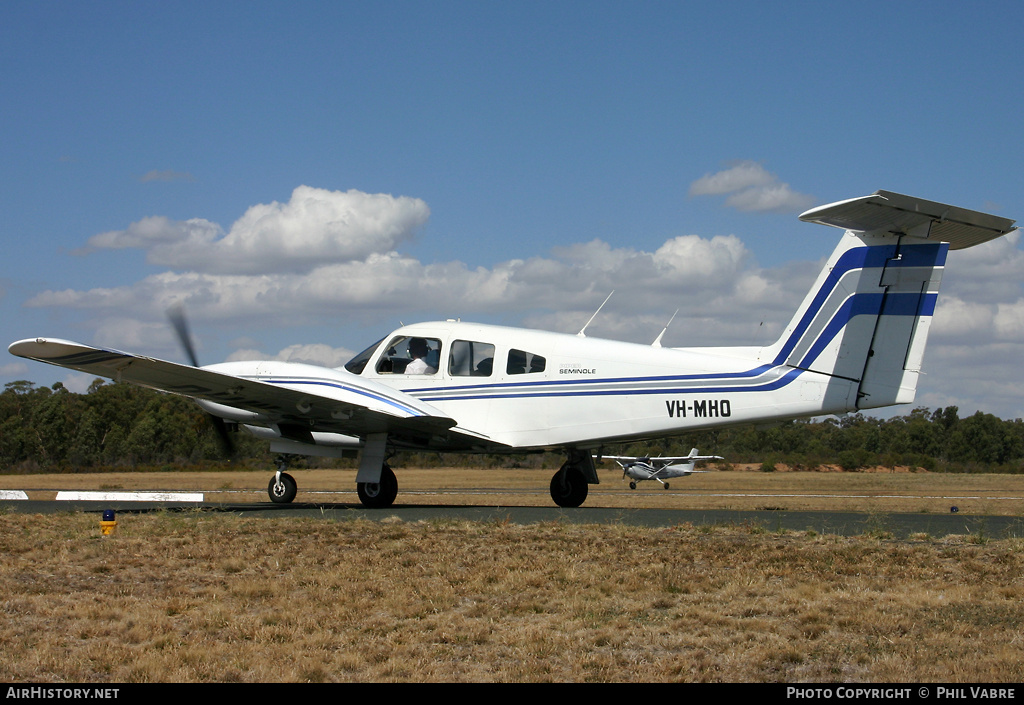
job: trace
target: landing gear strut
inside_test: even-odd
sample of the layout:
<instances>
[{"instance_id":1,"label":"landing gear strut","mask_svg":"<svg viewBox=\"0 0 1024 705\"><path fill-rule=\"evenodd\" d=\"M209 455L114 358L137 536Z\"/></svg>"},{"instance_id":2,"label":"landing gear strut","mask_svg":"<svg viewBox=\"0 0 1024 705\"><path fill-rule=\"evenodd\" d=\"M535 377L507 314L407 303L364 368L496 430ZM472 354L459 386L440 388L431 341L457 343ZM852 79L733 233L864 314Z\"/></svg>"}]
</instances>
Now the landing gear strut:
<instances>
[{"instance_id":1,"label":"landing gear strut","mask_svg":"<svg viewBox=\"0 0 1024 705\"><path fill-rule=\"evenodd\" d=\"M288 466L288 458L284 455L280 455L275 460L277 471L268 484L268 494L272 502L282 504L291 503L294 499L297 493L297 484L293 477L284 471Z\"/></svg>"},{"instance_id":2,"label":"landing gear strut","mask_svg":"<svg viewBox=\"0 0 1024 705\"><path fill-rule=\"evenodd\" d=\"M392 505L397 495L398 486L395 474L386 462L389 452L386 433L372 433L367 435L361 456L359 468L356 478L358 496L364 507L371 508L384 508Z\"/></svg>"}]
</instances>

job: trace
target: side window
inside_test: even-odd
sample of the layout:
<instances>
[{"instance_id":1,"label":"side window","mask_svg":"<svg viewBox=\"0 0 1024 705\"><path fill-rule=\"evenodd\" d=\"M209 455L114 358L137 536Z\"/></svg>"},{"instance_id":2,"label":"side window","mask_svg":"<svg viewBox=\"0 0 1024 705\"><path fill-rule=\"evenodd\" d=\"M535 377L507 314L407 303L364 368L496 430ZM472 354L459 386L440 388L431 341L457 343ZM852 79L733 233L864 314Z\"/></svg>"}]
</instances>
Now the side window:
<instances>
[{"instance_id":1,"label":"side window","mask_svg":"<svg viewBox=\"0 0 1024 705\"><path fill-rule=\"evenodd\" d=\"M449 373L453 376L490 376L492 371L495 346L487 343L457 340L451 344L449 362Z\"/></svg>"},{"instance_id":2,"label":"side window","mask_svg":"<svg viewBox=\"0 0 1024 705\"><path fill-rule=\"evenodd\" d=\"M519 350L512 349L509 353L506 372L510 375L544 372L546 365L546 361L544 357L539 355Z\"/></svg>"},{"instance_id":3,"label":"side window","mask_svg":"<svg viewBox=\"0 0 1024 705\"><path fill-rule=\"evenodd\" d=\"M408 336L399 336L391 340L377 365L376 371L380 374L436 374L440 353L441 344L439 339Z\"/></svg>"}]
</instances>

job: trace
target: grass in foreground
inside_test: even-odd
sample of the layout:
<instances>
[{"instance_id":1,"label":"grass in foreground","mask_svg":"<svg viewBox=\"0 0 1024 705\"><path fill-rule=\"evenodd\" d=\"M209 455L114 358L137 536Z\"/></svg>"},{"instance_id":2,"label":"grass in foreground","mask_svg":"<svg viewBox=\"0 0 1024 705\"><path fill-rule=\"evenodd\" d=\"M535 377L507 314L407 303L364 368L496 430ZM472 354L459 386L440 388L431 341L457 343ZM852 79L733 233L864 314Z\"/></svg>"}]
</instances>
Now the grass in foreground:
<instances>
[{"instance_id":1,"label":"grass in foreground","mask_svg":"<svg viewBox=\"0 0 1024 705\"><path fill-rule=\"evenodd\" d=\"M249 519L223 514L192 512L120 516L115 536L100 538L97 515L0 515L0 578L5 590L0 606L0 679L10 682L277 681L1024 681L1019 625L1024 621L1021 541L1006 539L971 545L955 537L899 542L800 534L773 534L737 527L646 529L628 526L537 525Z\"/></svg>"}]
</instances>

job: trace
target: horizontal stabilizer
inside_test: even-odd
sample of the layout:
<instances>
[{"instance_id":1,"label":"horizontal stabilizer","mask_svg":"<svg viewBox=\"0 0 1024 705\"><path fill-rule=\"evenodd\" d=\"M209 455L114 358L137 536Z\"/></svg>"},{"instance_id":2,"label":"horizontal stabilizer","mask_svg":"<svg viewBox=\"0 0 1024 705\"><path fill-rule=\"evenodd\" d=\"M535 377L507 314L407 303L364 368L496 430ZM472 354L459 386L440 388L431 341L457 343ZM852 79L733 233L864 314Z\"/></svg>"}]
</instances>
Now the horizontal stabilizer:
<instances>
[{"instance_id":1,"label":"horizontal stabilizer","mask_svg":"<svg viewBox=\"0 0 1024 705\"><path fill-rule=\"evenodd\" d=\"M806 222L814 222L857 232L872 233L877 232L910 236L949 243L952 250L963 249L992 240L1013 230L1015 221L997 216L882 190L871 195L837 202L806 211L799 218Z\"/></svg>"}]
</instances>

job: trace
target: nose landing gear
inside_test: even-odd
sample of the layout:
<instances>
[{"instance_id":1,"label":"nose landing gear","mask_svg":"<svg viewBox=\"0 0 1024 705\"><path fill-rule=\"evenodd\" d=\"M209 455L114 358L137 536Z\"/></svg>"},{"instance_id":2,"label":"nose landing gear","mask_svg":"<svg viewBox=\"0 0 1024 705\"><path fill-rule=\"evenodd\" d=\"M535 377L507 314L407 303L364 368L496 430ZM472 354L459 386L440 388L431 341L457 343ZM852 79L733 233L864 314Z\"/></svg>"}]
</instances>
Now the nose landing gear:
<instances>
[{"instance_id":1,"label":"nose landing gear","mask_svg":"<svg viewBox=\"0 0 1024 705\"><path fill-rule=\"evenodd\" d=\"M284 471L288 468L288 458L284 455L280 455L275 460L277 471L268 484L268 494L272 502L282 504L291 503L294 499L297 493L297 484L293 477Z\"/></svg>"}]
</instances>

